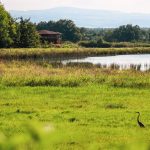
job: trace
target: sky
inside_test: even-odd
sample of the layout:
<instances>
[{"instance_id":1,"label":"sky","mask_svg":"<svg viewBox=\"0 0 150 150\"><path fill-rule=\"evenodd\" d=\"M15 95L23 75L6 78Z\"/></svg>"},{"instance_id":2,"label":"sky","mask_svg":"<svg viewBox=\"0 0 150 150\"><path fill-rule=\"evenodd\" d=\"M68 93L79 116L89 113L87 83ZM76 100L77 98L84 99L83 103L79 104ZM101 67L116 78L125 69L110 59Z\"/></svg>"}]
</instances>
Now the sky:
<instances>
[{"instance_id":1,"label":"sky","mask_svg":"<svg viewBox=\"0 0 150 150\"><path fill-rule=\"evenodd\" d=\"M47 9L57 7L72 7L83 8L94 9L113 10L125 12L129 12L146 13L150 13L150 0L1 0L7 10L36 10Z\"/></svg>"}]
</instances>

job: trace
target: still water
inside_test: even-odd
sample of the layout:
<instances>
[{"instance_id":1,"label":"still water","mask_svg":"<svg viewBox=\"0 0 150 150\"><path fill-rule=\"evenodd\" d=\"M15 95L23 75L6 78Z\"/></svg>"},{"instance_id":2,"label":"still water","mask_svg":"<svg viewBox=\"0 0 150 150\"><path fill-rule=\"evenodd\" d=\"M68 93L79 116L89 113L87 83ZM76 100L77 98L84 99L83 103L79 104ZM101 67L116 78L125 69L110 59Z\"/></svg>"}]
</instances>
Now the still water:
<instances>
[{"instance_id":1,"label":"still water","mask_svg":"<svg viewBox=\"0 0 150 150\"><path fill-rule=\"evenodd\" d=\"M143 71L150 70L150 54L138 54L134 55L125 55L109 56L94 57L90 57L79 59L75 59L65 60L62 62L66 64L71 62L74 63L91 63L96 65L99 64L102 66L109 67L113 65L117 65L118 66L120 70L127 69L129 69L134 66L135 68L138 67L139 69L139 70Z\"/></svg>"}]
</instances>

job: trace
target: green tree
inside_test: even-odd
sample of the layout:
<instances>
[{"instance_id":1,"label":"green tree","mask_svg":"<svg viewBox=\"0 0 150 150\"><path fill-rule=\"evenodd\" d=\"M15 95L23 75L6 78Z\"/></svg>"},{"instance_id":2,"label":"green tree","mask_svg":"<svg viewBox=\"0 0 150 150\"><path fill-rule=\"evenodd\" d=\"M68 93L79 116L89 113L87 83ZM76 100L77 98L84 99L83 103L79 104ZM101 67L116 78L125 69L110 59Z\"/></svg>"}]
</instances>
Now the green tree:
<instances>
[{"instance_id":1,"label":"green tree","mask_svg":"<svg viewBox=\"0 0 150 150\"><path fill-rule=\"evenodd\" d=\"M48 30L52 31L61 32L62 34L62 39L65 41L77 42L78 41L81 39L81 35L80 30L75 24L72 20L66 20L60 19L62 20L56 21L58 22L50 21L46 23L47 22L41 22L38 24L37 25L37 30Z\"/></svg>"},{"instance_id":2,"label":"green tree","mask_svg":"<svg viewBox=\"0 0 150 150\"><path fill-rule=\"evenodd\" d=\"M0 45L1 49L3 47L9 47L13 45L14 43L14 39L16 35L16 25L14 21L6 10L4 9L3 5L0 4Z\"/></svg>"},{"instance_id":3,"label":"green tree","mask_svg":"<svg viewBox=\"0 0 150 150\"><path fill-rule=\"evenodd\" d=\"M59 20L56 24L56 25L58 29L58 31L62 33L62 37L65 41L69 40L68 41L76 42L80 40L81 38L81 36L79 28L78 29L72 20L61 20L63 19Z\"/></svg>"},{"instance_id":4,"label":"green tree","mask_svg":"<svg viewBox=\"0 0 150 150\"><path fill-rule=\"evenodd\" d=\"M137 26L133 26L129 24L127 25L125 25L121 26L113 31L112 37L115 41L124 42L139 41L141 39L142 31L139 26L135 25Z\"/></svg>"},{"instance_id":5,"label":"green tree","mask_svg":"<svg viewBox=\"0 0 150 150\"><path fill-rule=\"evenodd\" d=\"M19 47L29 48L32 47L37 47L39 44L39 35L36 30L36 26L31 22L30 23L30 19L26 19L20 18L20 22L18 26L18 32L17 30L18 35L18 39L16 40L18 44Z\"/></svg>"}]
</instances>

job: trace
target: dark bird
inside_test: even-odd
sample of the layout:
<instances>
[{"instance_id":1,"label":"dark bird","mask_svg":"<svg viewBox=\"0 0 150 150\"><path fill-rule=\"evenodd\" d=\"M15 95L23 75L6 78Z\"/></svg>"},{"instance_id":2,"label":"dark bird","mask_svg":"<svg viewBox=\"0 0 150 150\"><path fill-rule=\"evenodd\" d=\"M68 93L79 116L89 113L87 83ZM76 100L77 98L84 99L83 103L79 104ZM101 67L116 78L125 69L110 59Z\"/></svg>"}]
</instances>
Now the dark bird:
<instances>
[{"instance_id":1,"label":"dark bird","mask_svg":"<svg viewBox=\"0 0 150 150\"><path fill-rule=\"evenodd\" d=\"M145 128L144 124L139 121L140 113L141 112L135 112L138 113L137 120L138 125L142 128Z\"/></svg>"}]
</instances>

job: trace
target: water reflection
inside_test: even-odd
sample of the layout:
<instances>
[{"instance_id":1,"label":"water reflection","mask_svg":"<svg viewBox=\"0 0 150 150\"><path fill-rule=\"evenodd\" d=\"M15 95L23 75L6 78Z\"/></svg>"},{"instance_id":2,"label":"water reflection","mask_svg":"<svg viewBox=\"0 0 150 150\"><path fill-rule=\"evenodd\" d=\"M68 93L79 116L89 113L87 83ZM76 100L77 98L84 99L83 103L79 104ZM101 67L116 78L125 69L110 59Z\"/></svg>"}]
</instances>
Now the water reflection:
<instances>
[{"instance_id":1,"label":"water reflection","mask_svg":"<svg viewBox=\"0 0 150 150\"><path fill-rule=\"evenodd\" d=\"M137 55L122 55L112 56L96 57L89 57L80 59L76 59L64 60L63 62L64 64L71 63L91 63L95 65L99 65L102 68L111 68L123 70L126 69L132 69L139 70L143 71L150 70L150 54L139 54Z\"/></svg>"}]
</instances>

